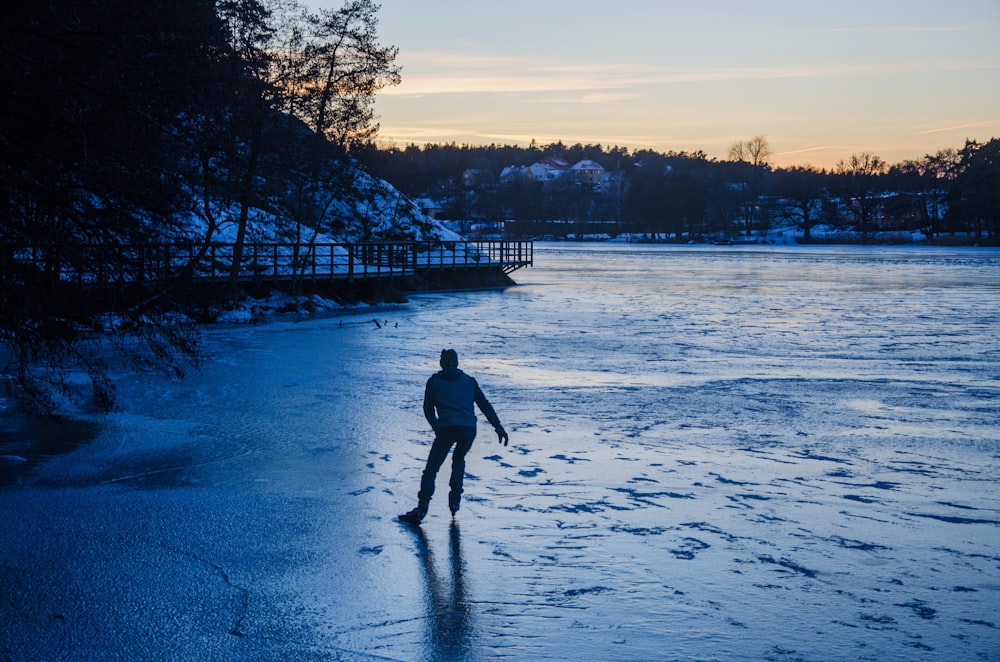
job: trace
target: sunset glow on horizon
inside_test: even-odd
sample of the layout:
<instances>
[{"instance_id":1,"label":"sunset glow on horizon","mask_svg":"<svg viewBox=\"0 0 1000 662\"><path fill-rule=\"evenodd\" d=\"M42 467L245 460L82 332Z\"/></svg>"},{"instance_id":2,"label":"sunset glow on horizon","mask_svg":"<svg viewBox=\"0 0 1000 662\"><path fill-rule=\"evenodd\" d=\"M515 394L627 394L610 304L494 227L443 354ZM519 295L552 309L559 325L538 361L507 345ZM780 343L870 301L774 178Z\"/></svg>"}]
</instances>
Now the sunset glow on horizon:
<instances>
[{"instance_id":1,"label":"sunset glow on horizon","mask_svg":"<svg viewBox=\"0 0 1000 662\"><path fill-rule=\"evenodd\" d=\"M749 3L727 0L691 3L632 0L472 3L449 0L380 0L379 43L398 46L403 84L381 91L376 102L382 144L401 146L431 143L543 145L557 141L663 151L705 152L709 157L725 159L732 143L758 135L767 136L777 166L808 165L826 169L855 153L872 151L890 164L1000 136L1000 4L993 0L917 1L877 0L819 4L774 0ZM338 0L311 0L310 7L339 7Z\"/></svg>"}]
</instances>

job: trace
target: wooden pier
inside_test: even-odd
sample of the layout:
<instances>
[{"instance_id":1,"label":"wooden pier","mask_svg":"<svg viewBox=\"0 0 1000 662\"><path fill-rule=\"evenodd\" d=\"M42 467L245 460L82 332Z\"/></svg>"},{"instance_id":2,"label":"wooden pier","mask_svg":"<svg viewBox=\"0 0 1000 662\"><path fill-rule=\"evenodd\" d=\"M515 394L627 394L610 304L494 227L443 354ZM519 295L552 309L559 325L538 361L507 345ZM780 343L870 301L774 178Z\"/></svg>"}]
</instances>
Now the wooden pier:
<instances>
[{"instance_id":1,"label":"wooden pier","mask_svg":"<svg viewBox=\"0 0 1000 662\"><path fill-rule=\"evenodd\" d=\"M33 278L94 288L151 286L173 281L204 283L223 281L251 284L288 282L311 283L404 278L445 271L474 270L497 270L507 274L533 264L533 243L529 241L467 241L433 242L400 241L395 242L320 243L306 244L284 243L245 243L238 249L234 243L161 243L119 247L98 246L74 247L68 250L48 250L44 247L7 249L2 269L10 276L33 274Z\"/></svg>"}]
</instances>

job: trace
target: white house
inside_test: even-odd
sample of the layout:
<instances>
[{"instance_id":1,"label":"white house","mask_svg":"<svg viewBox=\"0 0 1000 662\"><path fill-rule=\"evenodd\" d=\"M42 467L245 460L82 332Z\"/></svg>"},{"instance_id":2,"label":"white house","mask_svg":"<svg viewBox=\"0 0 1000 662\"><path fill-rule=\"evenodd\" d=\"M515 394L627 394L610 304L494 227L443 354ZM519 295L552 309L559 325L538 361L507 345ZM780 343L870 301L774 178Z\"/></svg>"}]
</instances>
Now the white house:
<instances>
[{"instance_id":1,"label":"white house","mask_svg":"<svg viewBox=\"0 0 1000 662\"><path fill-rule=\"evenodd\" d=\"M549 156L535 163L528 167L528 176L536 181L543 182L552 181L562 176L569 168L569 163L555 156Z\"/></svg>"},{"instance_id":2,"label":"white house","mask_svg":"<svg viewBox=\"0 0 1000 662\"><path fill-rule=\"evenodd\" d=\"M503 169L500 175L500 179L501 183L508 183L527 177L527 167L523 166L515 166L508 166Z\"/></svg>"}]
</instances>

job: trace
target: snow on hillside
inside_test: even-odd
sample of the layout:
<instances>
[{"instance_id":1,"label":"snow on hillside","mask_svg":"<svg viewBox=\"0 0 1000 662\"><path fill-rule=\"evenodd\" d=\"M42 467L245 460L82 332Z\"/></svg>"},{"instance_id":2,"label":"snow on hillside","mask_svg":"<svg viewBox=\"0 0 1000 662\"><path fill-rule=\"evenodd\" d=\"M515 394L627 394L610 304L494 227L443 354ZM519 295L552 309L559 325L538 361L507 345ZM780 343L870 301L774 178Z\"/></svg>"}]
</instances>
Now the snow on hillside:
<instances>
[{"instance_id":1,"label":"snow on hillside","mask_svg":"<svg viewBox=\"0 0 1000 662\"><path fill-rule=\"evenodd\" d=\"M269 208L255 207L249 211L246 242L347 243L363 241L462 241L463 237L427 216L417 205L384 180L373 176L356 165L351 165L352 185L346 189L342 187L319 188L310 192L309 198L319 220L314 227L297 222L281 211L287 206L278 201ZM216 221L215 229L208 238L209 221L198 196L192 195L192 211L178 220L177 229L164 238L169 240L210 241L224 243L236 242L237 224L240 211L238 201L211 205L211 215Z\"/></svg>"}]
</instances>

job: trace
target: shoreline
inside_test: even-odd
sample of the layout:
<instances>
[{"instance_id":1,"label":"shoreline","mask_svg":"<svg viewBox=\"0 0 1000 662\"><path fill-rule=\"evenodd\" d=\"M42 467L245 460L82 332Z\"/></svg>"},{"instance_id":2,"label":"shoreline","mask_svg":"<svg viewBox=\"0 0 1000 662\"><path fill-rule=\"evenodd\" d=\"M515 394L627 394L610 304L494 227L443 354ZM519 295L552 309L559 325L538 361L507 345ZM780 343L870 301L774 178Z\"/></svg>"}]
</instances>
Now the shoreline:
<instances>
[{"instance_id":1,"label":"shoreline","mask_svg":"<svg viewBox=\"0 0 1000 662\"><path fill-rule=\"evenodd\" d=\"M357 308L366 303L372 311L383 306L409 304L408 295L436 292L464 292L503 289L518 285L509 275L497 268L459 271L437 271L405 278L364 281L353 283L340 282L312 283L296 292L289 292L266 284L248 291L229 308L208 310L204 319L194 321L207 325L222 323L258 323L275 314L291 314L333 312L358 313Z\"/></svg>"},{"instance_id":2,"label":"shoreline","mask_svg":"<svg viewBox=\"0 0 1000 662\"><path fill-rule=\"evenodd\" d=\"M554 242L585 242L672 245L736 246L771 245L778 244L791 246L798 245L804 246L825 245L866 246L903 245L945 247L1000 247L1000 237L975 237L964 234L931 237L917 230L882 231L868 235L848 230L836 230L829 228L813 228L811 237L805 238L800 229L793 227L781 227L750 235L708 235L696 238L658 233L620 233L615 235L598 233L567 233L560 235L532 236L530 240L541 243Z\"/></svg>"}]
</instances>

